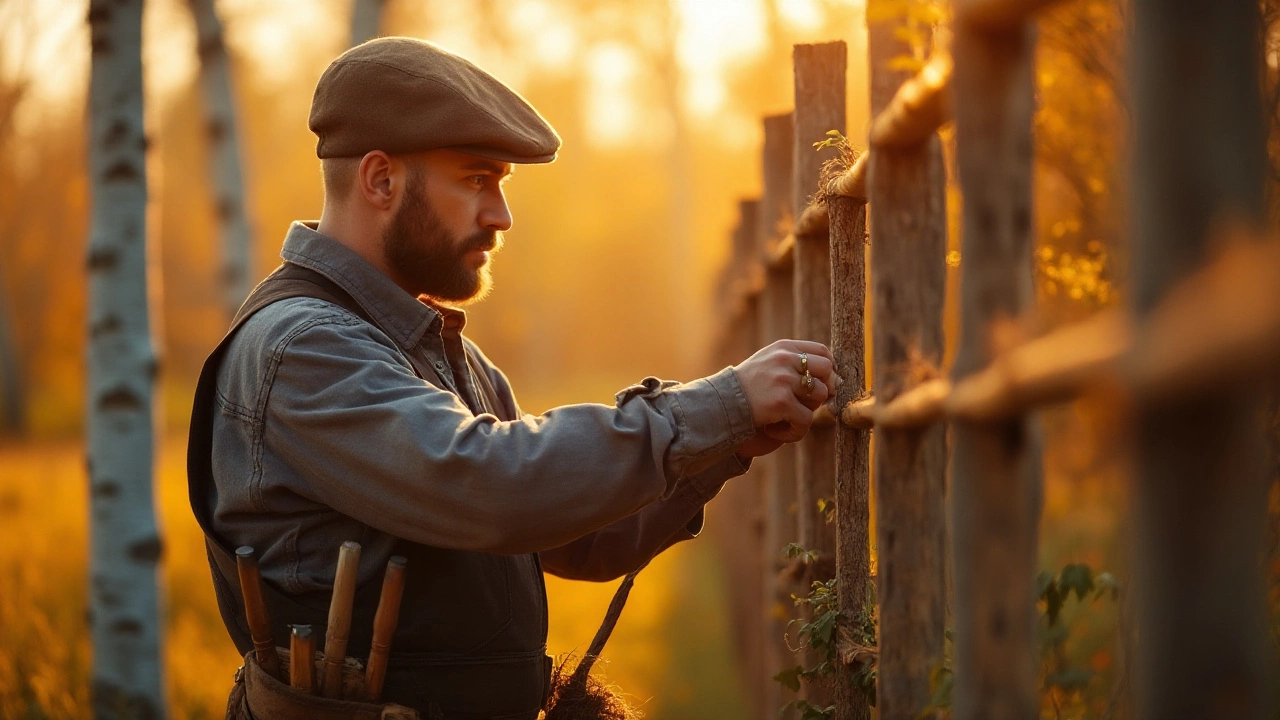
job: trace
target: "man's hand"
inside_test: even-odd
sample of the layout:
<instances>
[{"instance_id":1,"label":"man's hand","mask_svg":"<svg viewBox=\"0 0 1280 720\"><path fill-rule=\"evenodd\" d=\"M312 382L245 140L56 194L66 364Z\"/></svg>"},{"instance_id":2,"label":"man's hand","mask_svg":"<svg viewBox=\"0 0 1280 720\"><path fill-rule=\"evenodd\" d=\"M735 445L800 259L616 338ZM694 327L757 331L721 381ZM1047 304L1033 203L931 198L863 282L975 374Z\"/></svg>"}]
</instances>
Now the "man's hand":
<instances>
[{"instance_id":1,"label":"man's hand","mask_svg":"<svg viewBox=\"0 0 1280 720\"><path fill-rule=\"evenodd\" d=\"M793 442L803 438L812 423L813 413L828 397L834 365L829 349L820 343L794 340L779 340L765 347L734 367L752 411L757 433L736 451L740 456L751 457L766 454L786 442ZM806 387L801 352L805 354L808 372L813 378L812 389Z\"/></svg>"}]
</instances>

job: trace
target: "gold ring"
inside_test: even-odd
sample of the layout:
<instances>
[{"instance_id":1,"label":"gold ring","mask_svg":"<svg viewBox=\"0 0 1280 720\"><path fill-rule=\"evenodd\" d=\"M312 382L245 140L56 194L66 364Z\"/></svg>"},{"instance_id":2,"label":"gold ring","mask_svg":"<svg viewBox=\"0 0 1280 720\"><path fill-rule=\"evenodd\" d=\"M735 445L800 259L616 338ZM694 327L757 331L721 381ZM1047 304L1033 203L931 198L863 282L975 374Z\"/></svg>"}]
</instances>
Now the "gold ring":
<instances>
[{"instance_id":1,"label":"gold ring","mask_svg":"<svg viewBox=\"0 0 1280 720\"><path fill-rule=\"evenodd\" d=\"M804 395L809 396L812 392L814 388L814 378L807 370L806 371L803 377L802 385L804 389Z\"/></svg>"},{"instance_id":2,"label":"gold ring","mask_svg":"<svg viewBox=\"0 0 1280 720\"><path fill-rule=\"evenodd\" d=\"M800 352L798 353L801 364L801 373L805 375L809 375L808 364L808 356L806 352Z\"/></svg>"}]
</instances>

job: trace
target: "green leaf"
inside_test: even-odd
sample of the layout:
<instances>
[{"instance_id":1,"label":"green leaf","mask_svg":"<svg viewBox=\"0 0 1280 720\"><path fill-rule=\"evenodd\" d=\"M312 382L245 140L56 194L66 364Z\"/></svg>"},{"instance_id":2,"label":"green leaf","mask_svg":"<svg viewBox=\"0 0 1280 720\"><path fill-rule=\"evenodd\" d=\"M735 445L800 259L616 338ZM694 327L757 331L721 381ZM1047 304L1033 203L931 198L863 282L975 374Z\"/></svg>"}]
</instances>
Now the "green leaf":
<instances>
[{"instance_id":1,"label":"green leaf","mask_svg":"<svg viewBox=\"0 0 1280 720\"><path fill-rule=\"evenodd\" d=\"M772 678L793 692L799 692L800 688L800 677L803 672L803 666L798 665L789 669L784 669Z\"/></svg>"},{"instance_id":2,"label":"green leaf","mask_svg":"<svg viewBox=\"0 0 1280 720\"><path fill-rule=\"evenodd\" d=\"M825 645L830 643L836 628L838 613L837 611L828 611L821 616L815 619L810 625L809 637L818 639Z\"/></svg>"},{"instance_id":3,"label":"green leaf","mask_svg":"<svg viewBox=\"0 0 1280 720\"><path fill-rule=\"evenodd\" d=\"M1077 668L1062 671L1049 676L1046 680L1050 686L1057 687L1069 691L1074 690L1083 691L1095 673L1090 669Z\"/></svg>"},{"instance_id":4,"label":"green leaf","mask_svg":"<svg viewBox=\"0 0 1280 720\"><path fill-rule=\"evenodd\" d=\"M1060 611L1067 595L1059 589L1056 583L1050 585L1043 594L1042 596L1046 604L1046 615L1050 626L1056 625Z\"/></svg>"},{"instance_id":5,"label":"green leaf","mask_svg":"<svg viewBox=\"0 0 1280 720\"><path fill-rule=\"evenodd\" d=\"M1037 590L1037 597L1041 599L1046 599L1046 593L1054 584L1054 577L1052 573L1048 571L1042 571L1036 576Z\"/></svg>"},{"instance_id":6,"label":"green leaf","mask_svg":"<svg viewBox=\"0 0 1280 720\"><path fill-rule=\"evenodd\" d=\"M1071 591L1075 592L1078 600L1082 601L1094 588L1094 583L1092 571L1086 564L1069 564L1062 569L1058 582L1064 596L1069 595Z\"/></svg>"}]
</instances>

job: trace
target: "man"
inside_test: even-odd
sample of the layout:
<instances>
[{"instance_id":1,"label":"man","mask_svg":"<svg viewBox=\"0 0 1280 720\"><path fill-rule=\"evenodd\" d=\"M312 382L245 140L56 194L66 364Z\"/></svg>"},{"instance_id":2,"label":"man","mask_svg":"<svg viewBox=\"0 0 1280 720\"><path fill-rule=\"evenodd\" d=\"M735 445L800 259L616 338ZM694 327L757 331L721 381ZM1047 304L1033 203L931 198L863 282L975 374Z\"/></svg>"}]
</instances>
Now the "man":
<instances>
[{"instance_id":1,"label":"man","mask_svg":"<svg viewBox=\"0 0 1280 720\"><path fill-rule=\"evenodd\" d=\"M189 464L193 507L207 535L223 619L242 654L251 647L227 552L242 544L257 548L277 643L289 622L324 625L339 544L353 539L363 546L348 654L366 656L381 572L392 554L408 557L406 588L384 696L434 718L536 718L547 691L545 572L589 581L613 579L642 565L662 549L699 533L705 503L750 461L804 435L833 375L829 351L819 343L782 340L707 378L684 384L648 379L617 394L615 406L589 404L561 407L537 417L521 413L504 375L461 333L466 319L459 307L484 295L489 286L488 260L513 222L502 189L513 164L551 162L560 143L554 131L523 98L471 63L423 41L383 37L347 51L328 68L317 85L310 119L325 180L324 210L318 225L294 223L284 240L282 268L255 290L229 334L206 365L194 412Z\"/></svg>"}]
</instances>

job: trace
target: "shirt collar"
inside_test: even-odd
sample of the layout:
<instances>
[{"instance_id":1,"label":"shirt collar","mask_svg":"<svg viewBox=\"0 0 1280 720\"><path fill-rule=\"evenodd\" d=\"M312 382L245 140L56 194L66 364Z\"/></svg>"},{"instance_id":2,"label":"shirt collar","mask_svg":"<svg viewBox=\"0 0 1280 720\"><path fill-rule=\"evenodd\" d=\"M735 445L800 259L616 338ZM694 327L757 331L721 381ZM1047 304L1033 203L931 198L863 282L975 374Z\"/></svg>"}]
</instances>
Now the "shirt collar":
<instances>
[{"instance_id":1,"label":"shirt collar","mask_svg":"<svg viewBox=\"0 0 1280 720\"><path fill-rule=\"evenodd\" d=\"M432 306L410 295L357 253L336 240L317 232L315 222L295 222L290 225L280 255L284 260L318 272L345 290L392 339L406 349L415 346L429 329L446 321L459 329L466 321L462 310Z\"/></svg>"}]
</instances>

